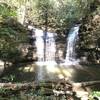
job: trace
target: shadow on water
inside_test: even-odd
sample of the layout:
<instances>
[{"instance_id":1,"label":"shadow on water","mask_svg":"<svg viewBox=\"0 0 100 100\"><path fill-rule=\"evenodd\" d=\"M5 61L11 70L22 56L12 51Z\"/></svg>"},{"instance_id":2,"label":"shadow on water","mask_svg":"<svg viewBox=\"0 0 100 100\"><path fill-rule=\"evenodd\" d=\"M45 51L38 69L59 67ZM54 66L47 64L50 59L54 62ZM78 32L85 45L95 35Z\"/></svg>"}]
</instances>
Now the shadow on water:
<instances>
[{"instance_id":1,"label":"shadow on water","mask_svg":"<svg viewBox=\"0 0 100 100\"><path fill-rule=\"evenodd\" d=\"M33 62L24 62L20 63L14 64L12 66L5 69L1 77L1 81L5 82L6 81L8 80L6 80L5 79L7 76L8 78L9 79L9 78L12 74L13 77L14 75L14 77L13 81L16 82L30 82L35 80L35 76L37 71L35 63L34 65ZM12 80L10 80L7 81L11 81Z\"/></svg>"},{"instance_id":2,"label":"shadow on water","mask_svg":"<svg viewBox=\"0 0 100 100\"><path fill-rule=\"evenodd\" d=\"M77 82L88 81L93 81L100 80L100 76L99 78L100 74L100 64L96 65L97 64L92 65L94 64L90 65L83 65L75 66L75 75L73 76L73 80Z\"/></svg>"}]
</instances>

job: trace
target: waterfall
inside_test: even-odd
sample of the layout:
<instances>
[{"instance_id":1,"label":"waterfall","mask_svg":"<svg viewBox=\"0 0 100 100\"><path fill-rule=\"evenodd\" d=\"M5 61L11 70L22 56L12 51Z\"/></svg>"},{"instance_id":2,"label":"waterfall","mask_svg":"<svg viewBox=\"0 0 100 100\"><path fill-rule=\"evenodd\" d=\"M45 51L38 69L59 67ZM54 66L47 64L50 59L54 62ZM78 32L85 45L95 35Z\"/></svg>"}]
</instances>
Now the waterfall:
<instances>
[{"instance_id":1,"label":"waterfall","mask_svg":"<svg viewBox=\"0 0 100 100\"><path fill-rule=\"evenodd\" d=\"M78 35L79 31L78 33L79 29L79 25L76 25L70 29L69 34L67 40L67 47L66 54L65 63L69 65L75 64L77 62L75 48L77 38L78 40Z\"/></svg>"},{"instance_id":2,"label":"waterfall","mask_svg":"<svg viewBox=\"0 0 100 100\"><path fill-rule=\"evenodd\" d=\"M43 62L44 60L44 54L45 53L45 57L45 61L55 61L55 57L56 47L55 42L54 33L47 32L47 36L44 38L44 33L42 30L36 29L35 32L36 40L35 44L37 49L37 52L38 62ZM47 48L45 48L44 47L44 40L45 39L46 39L46 46L45 47ZM46 52L44 52L44 49L46 50L45 51Z\"/></svg>"},{"instance_id":3,"label":"waterfall","mask_svg":"<svg viewBox=\"0 0 100 100\"><path fill-rule=\"evenodd\" d=\"M50 76L52 75L49 73L53 73L57 72L57 73L59 72L60 74L59 69L59 68L55 60L56 47L55 38L55 33L53 33L47 32L45 36L45 32L42 30L36 28L32 29L34 30L34 34L30 37L34 38L35 36L35 43L32 44L36 46L36 54L38 58L38 61L36 63L38 72L37 75L37 80L42 80L54 78L54 76ZM78 37L79 26L75 26L71 28L69 32L69 34L67 40L67 45L66 54L65 63L61 63L58 65L74 65L72 64L76 65L78 62L76 58L75 45L76 47L76 41ZM31 28L30 26L29 28Z\"/></svg>"},{"instance_id":4,"label":"waterfall","mask_svg":"<svg viewBox=\"0 0 100 100\"><path fill-rule=\"evenodd\" d=\"M55 61L55 55L56 49L55 40L54 33L47 32L46 43L46 61Z\"/></svg>"},{"instance_id":5,"label":"waterfall","mask_svg":"<svg viewBox=\"0 0 100 100\"><path fill-rule=\"evenodd\" d=\"M35 35L36 39L35 43L37 51L36 52L37 58L38 56L38 61L36 63L38 66L38 74L37 79L40 80L47 79L44 77L48 75L47 72L48 74L47 70L49 70L53 68L55 66L53 66L55 63L55 54L56 50L55 39L55 35L54 34L56 33L53 33L47 32L45 37L45 32L44 34L43 30L35 29ZM44 40L45 38L45 42Z\"/></svg>"},{"instance_id":6,"label":"waterfall","mask_svg":"<svg viewBox=\"0 0 100 100\"><path fill-rule=\"evenodd\" d=\"M40 62L44 61L44 43L43 36L44 34L42 30L36 29L35 30L35 35L36 39L35 43L36 47L36 54L38 58L38 62Z\"/></svg>"},{"instance_id":7,"label":"waterfall","mask_svg":"<svg viewBox=\"0 0 100 100\"><path fill-rule=\"evenodd\" d=\"M52 61L56 62L55 61L56 45L55 42L55 33L53 33L47 32L46 35L46 37L44 31L36 28L34 28L34 34L30 37L34 38L35 36L36 40L35 43L36 49L36 53L38 60L38 62L44 62L42 63ZM65 61L66 64L73 64L73 61L74 63L77 59L76 58L75 45L76 47L76 41L78 38L79 25L76 25L70 29L67 40L66 56ZM32 29L32 27L28 27L31 29ZM45 38L45 42L44 44L44 40Z\"/></svg>"}]
</instances>

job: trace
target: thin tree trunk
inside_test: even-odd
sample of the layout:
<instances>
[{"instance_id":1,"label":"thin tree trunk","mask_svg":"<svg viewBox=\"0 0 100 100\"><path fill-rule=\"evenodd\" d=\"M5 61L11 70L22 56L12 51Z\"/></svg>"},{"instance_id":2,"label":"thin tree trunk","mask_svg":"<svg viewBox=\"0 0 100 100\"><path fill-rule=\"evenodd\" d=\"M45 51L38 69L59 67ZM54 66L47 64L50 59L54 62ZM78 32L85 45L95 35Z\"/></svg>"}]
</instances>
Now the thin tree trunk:
<instances>
[{"instance_id":1,"label":"thin tree trunk","mask_svg":"<svg viewBox=\"0 0 100 100\"><path fill-rule=\"evenodd\" d=\"M18 16L17 15L18 20L21 24L25 24L24 23L26 11L26 4L24 5L20 5L20 7L19 7L17 12Z\"/></svg>"}]
</instances>

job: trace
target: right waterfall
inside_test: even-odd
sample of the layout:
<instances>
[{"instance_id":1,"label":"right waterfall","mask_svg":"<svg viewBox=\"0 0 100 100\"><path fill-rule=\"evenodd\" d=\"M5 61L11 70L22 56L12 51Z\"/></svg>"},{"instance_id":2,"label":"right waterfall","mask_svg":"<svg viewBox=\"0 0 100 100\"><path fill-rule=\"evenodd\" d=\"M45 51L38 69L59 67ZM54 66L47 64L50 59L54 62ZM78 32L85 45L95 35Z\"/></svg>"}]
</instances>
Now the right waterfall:
<instances>
[{"instance_id":1,"label":"right waterfall","mask_svg":"<svg viewBox=\"0 0 100 100\"><path fill-rule=\"evenodd\" d=\"M67 40L67 45L66 54L65 63L69 65L75 64L77 62L75 49L76 45L76 40L77 42L79 31L78 33L80 25L76 25L70 29Z\"/></svg>"}]
</instances>

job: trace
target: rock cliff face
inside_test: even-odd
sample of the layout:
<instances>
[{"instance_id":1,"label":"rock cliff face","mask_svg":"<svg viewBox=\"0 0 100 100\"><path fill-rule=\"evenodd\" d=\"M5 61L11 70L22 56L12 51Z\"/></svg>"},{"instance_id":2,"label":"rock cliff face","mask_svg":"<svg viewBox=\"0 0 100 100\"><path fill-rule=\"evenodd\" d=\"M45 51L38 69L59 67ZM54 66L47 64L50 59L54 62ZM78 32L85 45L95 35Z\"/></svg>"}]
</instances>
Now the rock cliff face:
<instances>
[{"instance_id":1,"label":"rock cliff face","mask_svg":"<svg viewBox=\"0 0 100 100\"><path fill-rule=\"evenodd\" d=\"M100 6L99 8L100 3L98 0L98 4L96 3L94 3L94 9L93 11L93 7L89 10L92 10L90 14L88 14L84 19L83 17L82 24L82 25L80 29L80 35L79 33L80 40L79 45L79 49L85 51L83 52L88 52L88 54L84 56L87 56L88 60L91 61L98 62L99 64L100 60L100 14L99 10L100 12ZM83 53L82 55L84 55Z\"/></svg>"}]
</instances>

